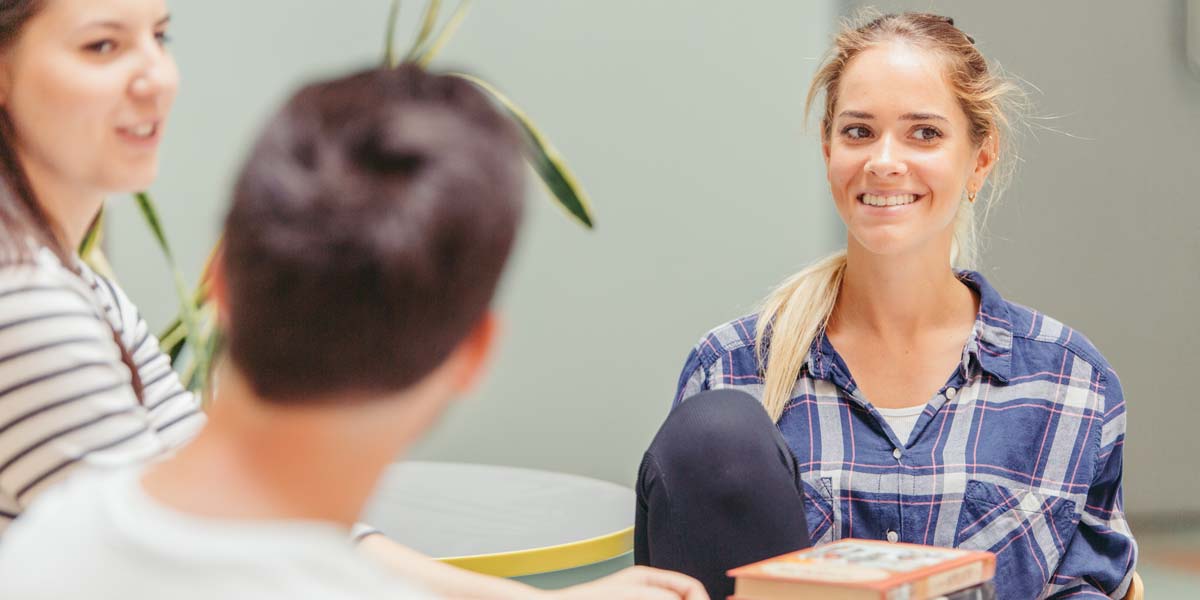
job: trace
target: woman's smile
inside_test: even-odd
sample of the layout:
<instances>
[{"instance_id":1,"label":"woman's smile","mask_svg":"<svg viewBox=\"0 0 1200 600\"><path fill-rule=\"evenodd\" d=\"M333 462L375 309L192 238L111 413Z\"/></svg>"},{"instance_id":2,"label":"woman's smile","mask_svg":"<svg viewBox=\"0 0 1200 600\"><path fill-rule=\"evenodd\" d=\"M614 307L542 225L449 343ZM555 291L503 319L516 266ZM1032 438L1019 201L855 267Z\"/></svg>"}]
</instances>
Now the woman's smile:
<instances>
[{"instance_id":1,"label":"woman's smile","mask_svg":"<svg viewBox=\"0 0 1200 600\"><path fill-rule=\"evenodd\" d=\"M869 215L886 216L895 216L906 213L926 198L925 194L898 192L865 192L857 195L858 207Z\"/></svg>"}]
</instances>

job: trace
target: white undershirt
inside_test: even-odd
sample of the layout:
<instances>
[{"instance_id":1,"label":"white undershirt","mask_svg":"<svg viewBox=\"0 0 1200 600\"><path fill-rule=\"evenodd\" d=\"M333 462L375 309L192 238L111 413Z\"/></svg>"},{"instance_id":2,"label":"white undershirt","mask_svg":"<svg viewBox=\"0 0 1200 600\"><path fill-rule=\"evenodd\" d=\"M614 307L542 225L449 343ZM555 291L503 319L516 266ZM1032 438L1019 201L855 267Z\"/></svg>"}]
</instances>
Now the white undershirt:
<instances>
[{"instance_id":1,"label":"white undershirt","mask_svg":"<svg viewBox=\"0 0 1200 600\"><path fill-rule=\"evenodd\" d=\"M926 405L919 405L911 407L886 409L877 407L875 408L895 433L898 440L903 443L907 442L920 416L926 407Z\"/></svg>"}]
</instances>

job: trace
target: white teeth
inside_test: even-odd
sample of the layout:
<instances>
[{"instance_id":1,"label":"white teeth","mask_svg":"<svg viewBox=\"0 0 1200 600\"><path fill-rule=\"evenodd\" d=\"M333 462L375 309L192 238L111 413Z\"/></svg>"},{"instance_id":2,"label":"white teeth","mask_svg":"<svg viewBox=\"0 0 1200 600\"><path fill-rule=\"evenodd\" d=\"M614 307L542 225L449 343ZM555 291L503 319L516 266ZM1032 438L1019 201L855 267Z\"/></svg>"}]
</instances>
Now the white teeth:
<instances>
[{"instance_id":1,"label":"white teeth","mask_svg":"<svg viewBox=\"0 0 1200 600\"><path fill-rule=\"evenodd\" d=\"M864 193L860 198L863 203L873 206L893 206L909 204L915 201L917 196L913 194L905 194L886 196L880 196Z\"/></svg>"},{"instance_id":2,"label":"white teeth","mask_svg":"<svg viewBox=\"0 0 1200 600\"><path fill-rule=\"evenodd\" d=\"M126 131L135 136L145 138L152 136L155 132L156 128L155 124L151 123L137 126L125 129Z\"/></svg>"}]
</instances>

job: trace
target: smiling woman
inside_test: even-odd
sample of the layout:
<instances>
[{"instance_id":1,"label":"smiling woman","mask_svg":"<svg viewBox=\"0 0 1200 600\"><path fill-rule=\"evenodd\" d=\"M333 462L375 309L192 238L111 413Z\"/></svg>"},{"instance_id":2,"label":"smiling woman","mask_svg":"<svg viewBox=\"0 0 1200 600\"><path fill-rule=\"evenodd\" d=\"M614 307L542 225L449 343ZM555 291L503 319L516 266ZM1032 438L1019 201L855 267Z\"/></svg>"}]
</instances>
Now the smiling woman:
<instances>
[{"instance_id":1,"label":"smiling woman","mask_svg":"<svg viewBox=\"0 0 1200 600\"><path fill-rule=\"evenodd\" d=\"M714 598L733 591L726 570L815 543L850 537L988 550L997 554L996 591L1002 599L1085 596L1122 597L1130 586L1138 553L1121 506L1125 405L1119 379L1087 338L1042 313L1006 301L974 268L976 198L990 181L989 203L1000 191L1014 154L1006 148L1005 103L1017 90L992 71L969 37L944 16L911 13L868 18L842 31L809 90L808 106L822 93L821 138L830 193L847 230L847 248L811 266L781 284L758 313L715 328L691 351L681 375L674 409L647 451L639 473L636 562L680 570L703 580Z\"/></svg>"},{"instance_id":2,"label":"smiling woman","mask_svg":"<svg viewBox=\"0 0 1200 600\"><path fill-rule=\"evenodd\" d=\"M894 254L909 251L936 252L939 258L948 256L955 232L952 225L957 217L964 188L971 198L981 187L996 160L994 140L990 134L980 140L972 139L967 117L944 78L939 61L928 61L927 52L910 44L895 42L864 50L841 79L840 86L845 108L839 107L823 144L831 190L840 216L851 231L851 244L875 254Z\"/></svg>"},{"instance_id":3,"label":"smiling woman","mask_svg":"<svg viewBox=\"0 0 1200 600\"><path fill-rule=\"evenodd\" d=\"M48 212L54 217L69 248L81 239L106 194L141 189L149 185L157 174L159 141L163 122L175 98L179 77L173 60L164 47L168 19L165 5L160 1L98 2L91 0L46 0L16 4L42 5L5 52L0 88L0 100L9 118L22 165Z\"/></svg>"},{"instance_id":4,"label":"smiling woman","mask_svg":"<svg viewBox=\"0 0 1200 600\"><path fill-rule=\"evenodd\" d=\"M148 187L157 173L159 140L179 82L175 64L164 47L168 17L163 0L12 0L0 5L0 227L0 428L0 532L42 492L82 464L114 465L156 457L191 439L204 420L192 396L183 389L136 308L115 284L97 275L81 263L74 252L107 196Z\"/></svg>"}]
</instances>

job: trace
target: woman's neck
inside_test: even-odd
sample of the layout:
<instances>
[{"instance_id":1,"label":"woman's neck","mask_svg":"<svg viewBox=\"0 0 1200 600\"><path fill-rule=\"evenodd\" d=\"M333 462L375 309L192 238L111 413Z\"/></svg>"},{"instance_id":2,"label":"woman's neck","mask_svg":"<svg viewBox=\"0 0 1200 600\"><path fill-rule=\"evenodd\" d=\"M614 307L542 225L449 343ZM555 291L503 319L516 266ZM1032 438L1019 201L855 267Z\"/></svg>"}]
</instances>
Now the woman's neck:
<instances>
[{"instance_id":1,"label":"woman's neck","mask_svg":"<svg viewBox=\"0 0 1200 600\"><path fill-rule=\"evenodd\" d=\"M68 183L41 168L35 161L23 161L29 183L37 200L53 225L57 227L56 234L63 245L73 252L78 249L102 206L105 198L104 193L85 189Z\"/></svg>"},{"instance_id":2,"label":"woman's neck","mask_svg":"<svg viewBox=\"0 0 1200 600\"><path fill-rule=\"evenodd\" d=\"M910 339L918 333L962 326L964 322L973 322L977 311L977 302L971 290L956 277L948 262L949 250L937 248L927 252L890 256L873 255L860 245L850 242L847 252L847 264L837 302L829 326L841 332L865 333L883 340Z\"/></svg>"}]
</instances>

